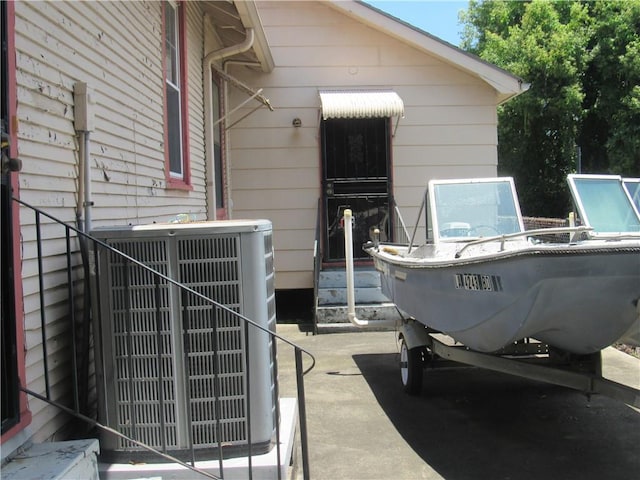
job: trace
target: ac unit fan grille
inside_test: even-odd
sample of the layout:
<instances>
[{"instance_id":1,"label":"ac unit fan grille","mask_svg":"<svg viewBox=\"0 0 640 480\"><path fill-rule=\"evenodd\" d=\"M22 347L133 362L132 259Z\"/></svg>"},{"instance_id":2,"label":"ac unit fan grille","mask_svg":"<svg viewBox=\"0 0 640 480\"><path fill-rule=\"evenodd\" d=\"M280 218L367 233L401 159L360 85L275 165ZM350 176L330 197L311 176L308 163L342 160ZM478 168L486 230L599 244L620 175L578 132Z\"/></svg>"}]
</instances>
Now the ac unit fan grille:
<instances>
[{"instance_id":1,"label":"ac unit fan grille","mask_svg":"<svg viewBox=\"0 0 640 480\"><path fill-rule=\"evenodd\" d=\"M147 271L130 262L124 261L117 255L111 253L110 272L112 279L110 292L113 317L113 331L117 424L118 429L130 436L153 446L162 446L164 430L164 440L168 446L177 445L176 392L174 382L174 361L173 329L170 316L170 286L165 282L159 285L159 305L156 299L155 277ZM113 246L167 276L167 263L165 241L130 241L113 243ZM120 447L134 448L133 444L120 441Z\"/></svg>"},{"instance_id":2,"label":"ac unit fan grille","mask_svg":"<svg viewBox=\"0 0 640 480\"><path fill-rule=\"evenodd\" d=\"M189 322L188 328L189 350L188 358L189 374L190 410L194 445L209 445L220 442L227 444L245 443L247 439L245 349L245 338L241 320L227 311L196 300L187 307ZM178 257L180 282L208 298L212 299L241 314L241 265L239 236L233 235L178 240ZM215 410L215 359L218 363L217 376L220 390L218 394L220 414L219 425L215 426L211 420L217 418ZM221 439L216 437L219 428ZM214 337L214 323L216 332Z\"/></svg>"},{"instance_id":3,"label":"ac unit fan grille","mask_svg":"<svg viewBox=\"0 0 640 480\"><path fill-rule=\"evenodd\" d=\"M160 305L156 305L156 293L153 276L130 262L123 263L114 255L110 264L115 286L112 290L114 321L114 355L117 371L118 428L136 439L157 448L185 448L176 420L178 416L176 396L183 395L184 386L174 384L174 372L187 368L189 409L194 449L220 443L231 445L247 442L246 376L244 356L245 340L242 322L231 313L193 295L188 295L186 337L181 330L184 326L171 322L170 287L166 282L160 286ZM236 235L178 240L178 281L208 298L212 299L241 314L241 292L239 239ZM167 265L165 241L138 241L113 242L114 247L166 275ZM141 448L121 439L119 447L134 450ZM156 330L158 309L161 317L160 344ZM218 384L219 426L216 412L216 380ZM158 372L158 353L163 357ZM162 389L157 388L161 377ZM183 367L181 358L187 358Z\"/></svg>"}]
</instances>

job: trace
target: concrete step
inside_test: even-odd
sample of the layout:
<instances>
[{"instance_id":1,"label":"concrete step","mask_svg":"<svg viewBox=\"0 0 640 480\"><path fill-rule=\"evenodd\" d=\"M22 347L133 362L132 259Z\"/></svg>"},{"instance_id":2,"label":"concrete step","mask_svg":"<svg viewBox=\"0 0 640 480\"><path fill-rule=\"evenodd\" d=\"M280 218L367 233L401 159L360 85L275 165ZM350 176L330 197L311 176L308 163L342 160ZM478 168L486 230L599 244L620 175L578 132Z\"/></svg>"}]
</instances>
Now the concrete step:
<instances>
[{"instance_id":1,"label":"concrete step","mask_svg":"<svg viewBox=\"0 0 640 480\"><path fill-rule=\"evenodd\" d=\"M280 409L280 448L273 448L268 452L261 454L254 453L252 457L246 456L223 459L223 466L224 477L221 476L219 459L200 460L195 463L195 467L205 472L212 478L223 478L231 480L243 480L248 478L249 468L253 474L253 478L265 479L292 478L290 474L294 472L297 467L297 449L298 405L296 398L281 397L279 401ZM136 463L132 462L127 464L115 464L99 463L100 480L158 480L181 479L204 479L205 476L187 470L182 466L176 463L167 462L161 463ZM74 477L73 480L85 480L81 477Z\"/></svg>"},{"instance_id":2,"label":"concrete step","mask_svg":"<svg viewBox=\"0 0 640 480\"><path fill-rule=\"evenodd\" d=\"M362 328L356 326L351 324L347 318L347 306L327 306L316 308L316 329L317 333L326 333L347 332L362 331ZM387 302L373 305L360 305L356 306L356 316L361 319L366 320L382 320L380 319L400 320L401 317L393 303ZM387 330L393 330L393 327L368 327L366 331L376 330L380 331Z\"/></svg>"},{"instance_id":3,"label":"concrete step","mask_svg":"<svg viewBox=\"0 0 640 480\"><path fill-rule=\"evenodd\" d=\"M346 305L347 301L346 284L346 273L343 268L334 270L324 270L319 273L317 306L335 306ZM371 267L361 267L354 270L354 276L355 298L357 304L370 304L389 303L388 298L381 293L379 273Z\"/></svg>"},{"instance_id":4,"label":"concrete step","mask_svg":"<svg viewBox=\"0 0 640 480\"><path fill-rule=\"evenodd\" d=\"M97 456L99 451L99 441L95 439L36 443L10 460L1 470L0 477L4 480L44 479L51 480L84 479L89 480L98 480L99 476Z\"/></svg>"},{"instance_id":5,"label":"concrete step","mask_svg":"<svg viewBox=\"0 0 640 480\"><path fill-rule=\"evenodd\" d=\"M364 267L366 268L354 269L354 284L356 287L369 288L380 288L380 278L379 273L372 267ZM346 285L346 274L344 269L337 269L335 270L324 270L319 273L318 286L320 288L335 288L340 287L344 288Z\"/></svg>"},{"instance_id":6,"label":"concrete step","mask_svg":"<svg viewBox=\"0 0 640 480\"><path fill-rule=\"evenodd\" d=\"M318 291L318 306L343 306L347 304L347 291L346 287L334 287L330 288L320 288ZM356 304L371 304L388 303L389 299L382 293L379 287L375 288L364 288L356 287L354 290Z\"/></svg>"},{"instance_id":7,"label":"concrete step","mask_svg":"<svg viewBox=\"0 0 640 480\"><path fill-rule=\"evenodd\" d=\"M315 325L317 333L350 332L362 330L361 328L353 325L348 321L347 312L347 301L346 274L343 268L333 270L323 270L319 275L317 303L315 313ZM364 320L391 319L396 320L400 318L396 308L382 292L380 286L380 274L372 267L360 267L354 270L356 313L357 317ZM393 330L388 327L368 327L367 330Z\"/></svg>"},{"instance_id":8,"label":"concrete step","mask_svg":"<svg viewBox=\"0 0 640 480\"><path fill-rule=\"evenodd\" d=\"M316 325L316 334L348 333L354 333L366 331L369 332L392 331L395 329L391 327L368 327L365 329L354 325L350 323L328 323L326 324L320 324Z\"/></svg>"}]
</instances>

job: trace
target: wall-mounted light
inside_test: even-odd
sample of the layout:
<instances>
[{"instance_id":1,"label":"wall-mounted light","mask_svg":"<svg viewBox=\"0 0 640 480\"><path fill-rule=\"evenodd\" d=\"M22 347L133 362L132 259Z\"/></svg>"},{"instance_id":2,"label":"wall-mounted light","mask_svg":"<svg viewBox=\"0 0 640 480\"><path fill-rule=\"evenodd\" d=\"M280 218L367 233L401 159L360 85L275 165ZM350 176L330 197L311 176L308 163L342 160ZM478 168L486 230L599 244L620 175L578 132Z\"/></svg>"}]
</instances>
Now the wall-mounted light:
<instances>
[{"instance_id":1,"label":"wall-mounted light","mask_svg":"<svg viewBox=\"0 0 640 480\"><path fill-rule=\"evenodd\" d=\"M298 128L302 126L302 124L301 119L296 117L296 118L293 119L292 123L293 127L294 127Z\"/></svg>"}]
</instances>

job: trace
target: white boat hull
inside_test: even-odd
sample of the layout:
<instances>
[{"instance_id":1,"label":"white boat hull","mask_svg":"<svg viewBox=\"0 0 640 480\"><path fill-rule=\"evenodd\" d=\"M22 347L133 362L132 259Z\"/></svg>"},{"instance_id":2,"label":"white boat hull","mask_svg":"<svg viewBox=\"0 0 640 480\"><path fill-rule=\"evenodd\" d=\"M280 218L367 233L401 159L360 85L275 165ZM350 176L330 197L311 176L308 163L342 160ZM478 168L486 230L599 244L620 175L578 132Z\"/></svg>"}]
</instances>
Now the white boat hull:
<instances>
[{"instance_id":1,"label":"white boat hull","mask_svg":"<svg viewBox=\"0 0 640 480\"><path fill-rule=\"evenodd\" d=\"M534 338L551 346L576 354L594 353L614 343L622 337L629 339L640 337L633 327L638 324L638 300L640 296L640 242L590 242L582 244L564 245L533 245L514 250L472 256L468 258L443 260L388 254L384 247L367 249L381 275L383 292L404 312L430 328L447 334L472 349L483 352L493 352L524 338Z\"/></svg>"}]
</instances>

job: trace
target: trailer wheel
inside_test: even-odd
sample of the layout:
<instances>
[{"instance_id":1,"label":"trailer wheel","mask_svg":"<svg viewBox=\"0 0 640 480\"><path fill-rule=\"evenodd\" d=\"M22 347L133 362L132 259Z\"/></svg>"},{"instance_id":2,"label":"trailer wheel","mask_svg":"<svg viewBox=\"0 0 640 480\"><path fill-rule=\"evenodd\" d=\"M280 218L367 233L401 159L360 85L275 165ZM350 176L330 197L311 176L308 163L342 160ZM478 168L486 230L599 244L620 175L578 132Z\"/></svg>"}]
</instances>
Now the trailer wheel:
<instances>
[{"instance_id":1,"label":"trailer wheel","mask_svg":"<svg viewBox=\"0 0 640 480\"><path fill-rule=\"evenodd\" d=\"M416 395L420 393L422 388L423 372L423 347L416 347L409 349L403 337L401 344L400 357L400 370L402 383L404 392L410 395Z\"/></svg>"}]
</instances>

